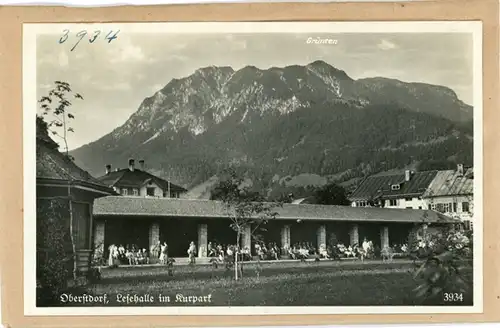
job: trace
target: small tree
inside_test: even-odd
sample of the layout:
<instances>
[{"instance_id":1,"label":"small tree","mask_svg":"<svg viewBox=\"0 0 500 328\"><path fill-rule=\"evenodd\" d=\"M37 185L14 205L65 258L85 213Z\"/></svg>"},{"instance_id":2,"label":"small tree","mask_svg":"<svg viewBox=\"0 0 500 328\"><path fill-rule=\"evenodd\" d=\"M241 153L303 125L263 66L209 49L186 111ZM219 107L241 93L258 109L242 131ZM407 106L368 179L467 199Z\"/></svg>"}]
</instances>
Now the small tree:
<instances>
[{"instance_id":1,"label":"small tree","mask_svg":"<svg viewBox=\"0 0 500 328\"><path fill-rule=\"evenodd\" d=\"M236 233L236 242L237 248L235 252L235 279L239 280L239 275L242 271L241 266L238 261L238 247L240 247L241 237L245 235L250 231L250 238L255 237L255 232L262 229L262 225L266 224L270 219L274 219L278 214L274 209L277 207L282 206L281 203L268 203L264 201L264 197L257 192L252 190L248 185L244 183L244 179L237 175L234 170L229 170L229 174L227 178L220 180L213 190L211 199L215 200L219 200L223 202L231 222L230 226Z\"/></svg>"},{"instance_id":2,"label":"small tree","mask_svg":"<svg viewBox=\"0 0 500 328\"><path fill-rule=\"evenodd\" d=\"M74 130L70 125L70 121L76 117L68 110L72 104L69 99L84 99L81 95L72 91L69 83L60 81L55 81L55 85L46 96L42 96L39 100L40 108L42 112L42 116L37 116L37 122L40 127L46 129L51 135L62 139L64 146L64 154L69 160L73 160L69 154L68 141L67 137L69 132L74 132ZM70 224L69 225L73 256L73 279L77 280L77 267L76 248L74 240L73 223L74 225L72 202L72 194L71 190L73 178L69 172L63 171L68 183L67 186L69 210ZM48 118L46 121L44 118Z\"/></svg>"}]
</instances>

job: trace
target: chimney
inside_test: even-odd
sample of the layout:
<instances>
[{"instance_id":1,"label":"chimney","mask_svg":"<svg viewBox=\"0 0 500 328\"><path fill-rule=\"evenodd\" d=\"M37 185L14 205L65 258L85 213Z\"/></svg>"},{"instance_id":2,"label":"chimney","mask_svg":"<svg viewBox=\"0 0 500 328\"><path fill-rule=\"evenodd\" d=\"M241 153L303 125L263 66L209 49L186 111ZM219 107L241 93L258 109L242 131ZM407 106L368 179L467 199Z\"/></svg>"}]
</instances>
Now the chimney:
<instances>
[{"instance_id":1,"label":"chimney","mask_svg":"<svg viewBox=\"0 0 500 328\"><path fill-rule=\"evenodd\" d=\"M145 171L145 160L141 159L140 161L139 159L140 169L143 171Z\"/></svg>"},{"instance_id":2,"label":"chimney","mask_svg":"<svg viewBox=\"0 0 500 328\"><path fill-rule=\"evenodd\" d=\"M411 177L411 171L409 170L405 170L405 181L410 181Z\"/></svg>"},{"instance_id":3,"label":"chimney","mask_svg":"<svg viewBox=\"0 0 500 328\"><path fill-rule=\"evenodd\" d=\"M129 159L129 170L133 172L135 167L135 160L133 159Z\"/></svg>"},{"instance_id":4,"label":"chimney","mask_svg":"<svg viewBox=\"0 0 500 328\"><path fill-rule=\"evenodd\" d=\"M106 166L106 175L108 175L111 171L111 166L112 165L108 164Z\"/></svg>"},{"instance_id":5,"label":"chimney","mask_svg":"<svg viewBox=\"0 0 500 328\"><path fill-rule=\"evenodd\" d=\"M464 168L463 164L457 164L457 175L459 176L463 176L464 174Z\"/></svg>"}]
</instances>

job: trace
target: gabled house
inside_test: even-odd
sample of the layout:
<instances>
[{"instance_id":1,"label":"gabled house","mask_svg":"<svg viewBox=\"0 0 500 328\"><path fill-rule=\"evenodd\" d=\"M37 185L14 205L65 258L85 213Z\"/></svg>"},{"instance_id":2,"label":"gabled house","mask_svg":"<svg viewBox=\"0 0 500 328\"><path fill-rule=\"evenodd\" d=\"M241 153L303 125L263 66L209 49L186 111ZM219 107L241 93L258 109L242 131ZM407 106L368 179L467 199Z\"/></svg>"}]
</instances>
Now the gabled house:
<instances>
[{"instance_id":1,"label":"gabled house","mask_svg":"<svg viewBox=\"0 0 500 328\"><path fill-rule=\"evenodd\" d=\"M458 218L465 222L466 226L470 226L472 220L473 206L473 168L464 168L463 164L458 164L456 170L449 170L439 171L427 190L423 195L423 199L428 203L428 209L443 213L449 216Z\"/></svg>"},{"instance_id":2,"label":"gabled house","mask_svg":"<svg viewBox=\"0 0 500 328\"><path fill-rule=\"evenodd\" d=\"M427 204L423 196L436 176L439 171L429 171L415 172L407 170L403 173L383 173L367 177L353 192L349 198L352 207L380 207L391 208L414 209L427 209Z\"/></svg>"},{"instance_id":3,"label":"gabled house","mask_svg":"<svg viewBox=\"0 0 500 328\"><path fill-rule=\"evenodd\" d=\"M36 245L37 255L37 279L41 277L48 266L54 265L54 260L58 260L63 256L69 260L64 260L69 273L73 272L71 260L75 255L77 260L77 275L84 276L90 266L93 237L93 205L95 199L116 194L112 189L106 186L79 167L67 156L58 150L58 144L49 137L46 123L42 119L37 117L36 124L36 205L37 213L36 217L37 231ZM71 241L71 231L75 249L73 254L73 247ZM71 228L71 217L74 223ZM72 279L68 276L68 281Z\"/></svg>"},{"instance_id":4,"label":"gabled house","mask_svg":"<svg viewBox=\"0 0 500 328\"><path fill-rule=\"evenodd\" d=\"M111 170L111 165L106 165L106 174L98 178L100 182L112 188L118 193L124 196L150 197L163 198L178 198L187 191L186 189L147 172L145 168L145 160L139 160L140 169L136 168L134 159L130 159L129 162L128 168L124 169Z\"/></svg>"}]
</instances>

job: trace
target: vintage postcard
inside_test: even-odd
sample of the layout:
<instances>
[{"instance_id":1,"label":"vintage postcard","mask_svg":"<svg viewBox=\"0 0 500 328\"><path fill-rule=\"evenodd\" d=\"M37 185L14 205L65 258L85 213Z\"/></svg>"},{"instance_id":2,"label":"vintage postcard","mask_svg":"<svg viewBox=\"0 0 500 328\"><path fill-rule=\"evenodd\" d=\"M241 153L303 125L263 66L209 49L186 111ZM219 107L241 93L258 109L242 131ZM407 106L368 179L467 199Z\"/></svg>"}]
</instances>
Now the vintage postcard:
<instances>
[{"instance_id":1,"label":"vintage postcard","mask_svg":"<svg viewBox=\"0 0 500 328\"><path fill-rule=\"evenodd\" d=\"M24 314L29 315L195 315L482 313L483 309L483 166L482 23L478 21L418 21L410 22L248 22L23 24L24 200Z\"/></svg>"}]
</instances>

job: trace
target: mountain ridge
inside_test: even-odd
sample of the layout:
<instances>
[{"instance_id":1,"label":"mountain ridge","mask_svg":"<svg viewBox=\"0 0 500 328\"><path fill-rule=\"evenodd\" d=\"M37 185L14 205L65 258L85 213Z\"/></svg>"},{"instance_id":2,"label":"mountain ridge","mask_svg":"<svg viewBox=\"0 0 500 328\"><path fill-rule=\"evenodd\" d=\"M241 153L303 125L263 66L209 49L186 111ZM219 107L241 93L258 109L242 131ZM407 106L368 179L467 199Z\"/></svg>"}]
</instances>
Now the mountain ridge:
<instances>
[{"instance_id":1,"label":"mountain ridge","mask_svg":"<svg viewBox=\"0 0 500 328\"><path fill-rule=\"evenodd\" d=\"M354 80L344 71L336 68L323 61L315 61L303 66L272 67L263 70L253 66L246 66L238 70L225 66L220 67L210 66L197 69L193 74L181 79L173 79L150 97L145 98L135 113L122 125L101 138L71 152L77 163L98 177L106 164L121 165L130 157L144 157L154 171L162 177L170 176L185 187L194 186L212 177L223 168L231 165L245 168L253 172L254 179L264 179L265 186L273 175L315 174L322 176L361 174L362 166L370 165L372 170L397 168L408 164L413 152L417 152L412 161L425 160L432 152L431 159L468 161L472 156L472 107L460 100L451 88L417 82L409 83L381 77ZM318 163L303 163L313 157ZM381 165L374 161L390 163Z\"/></svg>"}]
</instances>

